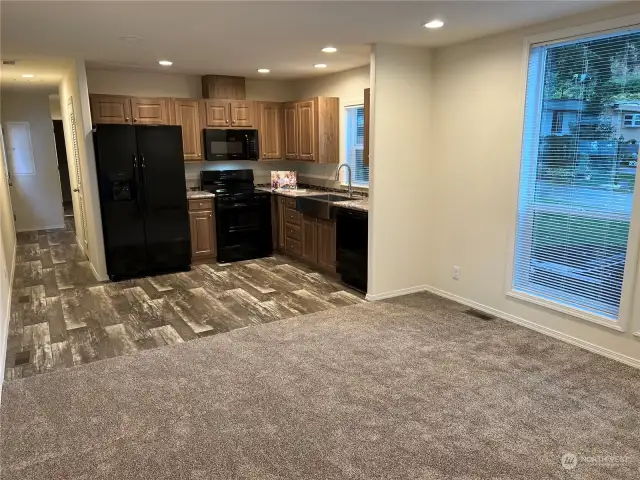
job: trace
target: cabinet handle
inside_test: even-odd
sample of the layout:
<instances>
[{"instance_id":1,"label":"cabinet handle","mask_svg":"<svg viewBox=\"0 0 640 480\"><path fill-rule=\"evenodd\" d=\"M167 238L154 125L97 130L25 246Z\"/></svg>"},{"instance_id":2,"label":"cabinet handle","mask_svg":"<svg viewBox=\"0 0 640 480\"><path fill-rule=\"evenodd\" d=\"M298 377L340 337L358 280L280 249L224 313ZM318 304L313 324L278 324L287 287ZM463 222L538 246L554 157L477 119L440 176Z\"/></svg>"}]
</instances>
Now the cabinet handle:
<instances>
[{"instance_id":1,"label":"cabinet handle","mask_svg":"<svg viewBox=\"0 0 640 480\"><path fill-rule=\"evenodd\" d=\"M210 220L212 217L212 216L210 213L208 217L209 217Z\"/></svg>"},{"instance_id":2,"label":"cabinet handle","mask_svg":"<svg viewBox=\"0 0 640 480\"><path fill-rule=\"evenodd\" d=\"M134 122L137 122L137 118L135 116L134 118Z\"/></svg>"},{"instance_id":3,"label":"cabinet handle","mask_svg":"<svg viewBox=\"0 0 640 480\"><path fill-rule=\"evenodd\" d=\"M129 117L125 117L125 121L129 122L128 121L130 120Z\"/></svg>"},{"instance_id":4,"label":"cabinet handle","mask_svg":"<svg viewBox=\"0 0 640 480\"><path fill-rule=\"evenodd\" d=\"M229 121L227 118L225 121L228 125Z\"/></svg>"}]
</instances>

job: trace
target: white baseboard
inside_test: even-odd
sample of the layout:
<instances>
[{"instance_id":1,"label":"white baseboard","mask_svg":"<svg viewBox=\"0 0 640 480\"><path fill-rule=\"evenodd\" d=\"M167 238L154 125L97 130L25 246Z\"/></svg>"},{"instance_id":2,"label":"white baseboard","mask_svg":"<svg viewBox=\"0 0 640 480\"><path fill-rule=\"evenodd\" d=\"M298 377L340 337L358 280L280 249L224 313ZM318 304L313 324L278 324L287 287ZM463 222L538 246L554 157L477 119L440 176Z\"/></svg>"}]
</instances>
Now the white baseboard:
<instances>
[{"instance_id":1,"label":"white baseboard","mask_svg":"<svg viewBox=\"0 0 640 480\"><path fill-rule=\"evenodd\" d=\"M42 226L32 227L17 229L16 232L29 232L33 231L46 230L61 229L65 228L65 224L64 223L62 224L57 224L46 226Z\"/></svg>"},{"instance_id":2,"label":"white baseboard","mask_svg":"<svg viewBox=\"0 0 640 480\"><path fill-rule=\"evenodd\" d=\"M4 376L6 360L6 355L8 340L9 324L11 317L11 308L12 292L15 269L17 249L17 241L14 245L14 249L12 257L12 263L9 275L9 285L7 303L7 308L6 317L3 324L5 328L1 331L0 342L0 402L1 400L1 396L2 384L4 380Z\"/></svg>"},{"instance_id":3,"label":"white baseboard","mask_svg":"<svg viewBox=\"0 0 640 480\"><path fill-rule=\"evenodd\" d=\"M492 315L505 320L573 345L577 346L586 350L612 359L633 367L640 369L640 360L622 354L552 329L479 303L433 287L425 286L424 290L437 295L457 302Z\"/></svg>"},{"instance_id":4,"label":"white baseboard","mask_svg":"<svg viewBox=\"0 0 640 480\"><path fill-rule=\"evenodd\" d=\"M405 295L419 292L426 291L430 288L425 285L419 286L411 287L373 295L369 294L366 295L366 300L373 301L381 300Z\"/></svg>"}]
</instances>

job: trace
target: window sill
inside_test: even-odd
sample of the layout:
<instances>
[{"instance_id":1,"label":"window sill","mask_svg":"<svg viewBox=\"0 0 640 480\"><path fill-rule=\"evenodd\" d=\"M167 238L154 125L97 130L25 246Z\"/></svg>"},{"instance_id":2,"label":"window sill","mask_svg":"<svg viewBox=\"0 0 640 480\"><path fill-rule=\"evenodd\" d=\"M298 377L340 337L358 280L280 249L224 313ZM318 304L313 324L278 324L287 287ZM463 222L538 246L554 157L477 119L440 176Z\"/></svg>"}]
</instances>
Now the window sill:
<instances>
[{"instance_id":1,"label":"window sill","mask_svg":"<svg viewBox=\"0 0 640 480\"><path fill-rule=\"evenodd\" d=\"M361 189L365 190L369 190L369 185L359 184L352 183L352 187L354 190ZM344 187L348 187L348 183L341 182L341 186Z\"/></svg>"},{"instance_id":2,"label":"window sill","mask_svg":"<svg viewBox=\"0 0 640 480\"><path fill-rule=\"evenodd\" d=\"M619 325L619 321L611 320L604 317L581 310L562 305L558 303L533 295L517 291L512 290L507 292L507 296L538 305L564 314L573 317L588 321L620 332L624 332L624 329Z\"/></svg>"}]
</instances>

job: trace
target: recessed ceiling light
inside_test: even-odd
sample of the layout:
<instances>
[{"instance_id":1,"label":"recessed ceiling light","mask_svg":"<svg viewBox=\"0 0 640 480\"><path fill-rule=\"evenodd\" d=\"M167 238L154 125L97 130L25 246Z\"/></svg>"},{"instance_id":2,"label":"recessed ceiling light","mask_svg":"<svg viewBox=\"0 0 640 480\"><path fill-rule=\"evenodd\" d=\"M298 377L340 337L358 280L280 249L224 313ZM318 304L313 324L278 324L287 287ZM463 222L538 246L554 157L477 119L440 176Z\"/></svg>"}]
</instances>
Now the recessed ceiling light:
<instances>
[{"instance_id":1,"label":"recessed ceiling light","mask_svg":"<svg viewBox=\"0 0 640 480\"><path fill-rule=\"evenodd\" d=\"M259 74L260 73L262 74L266 74L270 73L270 69L262 68L261 68L257 70Z\"/></svg>"},{"instance_id":2,"label":"recessed ceiling light","mask_svg":"<svg viewBox=\"0 0 640 480\"><path fill-rule=\"evenodd\" d=\"M440 20L436 19L424 24L424 27L431 29L434 29L442 27L444 24L444 22Z\"/></svg>"},{"instance_id":3,"label":"recessed ceiling light","mask_svg":"<svg viewBox=\"0 0 640 480\"><path fill-rule=\"evenodd\" d=\"M327 66L326 64L318 63L320 64L315 64L314 67L317 68L326 68Z\"/></svg>"},{"instance_id":4,"label":"recessed ceiling light","mask_svg":"<svg viewBox=\"0 0 640 480\"><path fill-rule=\"evenodd\" d=\"M166 60L162 60L158 62L158 63L163 66L171 66L173 62Z\"/></svg>"},{"instance_id":5,"label":"recessed ceiling light","mask_svg":"<svg viewBox=\"0 0 640 480\"><path fill-rule=\"evenodd\" d=\"M141 37L132 35L126 35L128 36L124 36L118 37L121 39L119 40L128 41L136 41L141 40Z\"/></svg>"},{"instance_id":6,"label":"recessed ceiling light","mask_svg":"<svg viewBox=\"0 0 640 480\"><path fill-rule=\"evenodd\" d=\"M327 47L322 48L322 52L327 53L333 53L337 52L337 49L338 48L329 46Z\"/></svg>"},{"instance_id":7,"label":"recessed ceiling light","mask_svg":"<svg viewBox=\"0 0 640 480\"><path fill-rule=\"evenodd\" d=\"M34 74L23 74L22 77L25 78L33 78L34 76Z\"/></svg>"}]
</instances>

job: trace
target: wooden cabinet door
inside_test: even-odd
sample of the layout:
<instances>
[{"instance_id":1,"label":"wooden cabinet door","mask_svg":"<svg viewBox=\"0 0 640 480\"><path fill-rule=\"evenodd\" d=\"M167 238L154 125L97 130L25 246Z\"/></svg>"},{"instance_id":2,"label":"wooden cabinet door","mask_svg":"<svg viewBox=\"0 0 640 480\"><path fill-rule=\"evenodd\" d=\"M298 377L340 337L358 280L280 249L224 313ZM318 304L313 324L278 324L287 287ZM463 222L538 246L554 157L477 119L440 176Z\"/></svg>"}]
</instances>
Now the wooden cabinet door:
<instances>
[{"instance_id":1,"label":"wooden cabinet door","mask_svg":"<svg viewBox=\"0 0 640 480\"><path fill-rule=\"evenodd\" d=\"M189 213L190 217L191 240L192 250L192 258L215 256L215 237L213 215L213 211L196 211Z\"/></svg>"},{"instance_id":2,"label":"wooden cabinet door","mask_svg":"<svg viewBox=\"0 0 640 480\"><path fill-rule=\"evenodd\" d=\"M297 114L298 146L297 151L298 155L298 159L308 161L316 161L315 148L315 138L316 134L315 115L315 105L313 100L309 101L297 102Z\"/></svg>"},{"instance_id":3,"label":"wooden cabinet door","mask_svg":"<svg viewBox=\"0 0 640 480\"><path fill-rule=\"evenodd\" d=\"M175 100L174 105L174 111L176 124L182 126L182 134L184 157L186 161L202 161L202 131L200 126L199 101L195 100Z\"/></svg>"},{"instance_id":4,"label":"wooden cabinet door","mask_svg":"<svg viewBox=\"0 0 640 480\"><path fill-rule=\"evenodd\" d=\"M92 94L90 97L92 123L101 124L132 124L131 105L131 101L130 97L107 95Z\"/></svg>"},{"instance_id":5,"label":"wooden cabinet door","mask_svg":"<svg viewBox=\"0 0 640 480\"><path fill-rule=\"evenodd\" d=\"M317 219L317 235L318 251L317 262L320 267L331 271L335 271L336 265L336 233L335 222L322 219Z\"/></svg>"},{"instance_id":6,"label":"wooden cabinet door","mask_svg":"<svg viewBox=\"0 0 640 480\"><path fill-rule=\"evenodd\" d=\"M260 148L260 157L264 159L282 159L282 104L275 102L260 102L258 107Z\"/></svg>"},{"instance_id":7,"label":"wooden cabinet door","mask_svg":"<svg viewBox=\"0 0 640 480\"><path fill-rule=\"evenodd\" d=\"M131 99L131 105L134 124L155 125L164 125L169 124L169 117L168 98L134 98Z\"/></svg>"},{"instance_id":8,"label":"wooden cabinet door","mask_svg":"<svg viewBox=\"0 0 640 480\"><path fill-rule=\"evenodd\" d=\"M248 101L230 101L231 125L233 127L252 127L254 122L254 102Z\"/></svg>"},{"instance_id":9,"label":"wooden cabinet door","mask_svg":"<svg viewBox=\"0 0 640 480\"><path fill-rule=\"evenodd\" d=\"M205 119L207 127L230 127L230 113L229 115L230 105L228 101L216 100L205 100Z\"/></svg>"},{"instance_id":10,"label":"wooden cabinet door","mask_svg":"<svg viewBox=\"0 0 640 480\"><path fill-rule=\"evenodd\" d=\"M286 249L286 216L285 218L286 211L285 198L281 196L277 196L278 220L278 248L283 251Z\"/></svg>"},{"instance_id":11,"label":"wooden cabinet door","mask_svg":"<svg viewBox=\"0 0 640 480\"><path fill-rule=\"evenodd\" d=\"M286 159L295 160L298 158L297 120L297 107L295 103L286 103L283 108L283 115L284 119L283 123L284 145L284 154Z\"/></svg>"},{"instance_id":12,"label":"wooden cabinet door","mask_svg":"<svg viewBox=\"0 0 640 480\"><path fill-rule=\"evenodd\" d=\"M311 263L316 264L318 260L318 244L316 218L306 215L302 215L302 258Z\"/></svg>"},{"instance_id":13,"label":"wooden cabinet door","mask_svg":"<svg viewBox=\"0 0 640 480\"><path fill-rule=\"evenodd\" d=\"M369 133L370 125L370 89L368 88L364 90L364 136L363 159L364 165L369 166L370 138L370 131Z\"/></svg>"}]
</instances>

